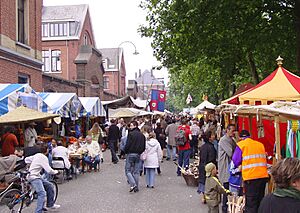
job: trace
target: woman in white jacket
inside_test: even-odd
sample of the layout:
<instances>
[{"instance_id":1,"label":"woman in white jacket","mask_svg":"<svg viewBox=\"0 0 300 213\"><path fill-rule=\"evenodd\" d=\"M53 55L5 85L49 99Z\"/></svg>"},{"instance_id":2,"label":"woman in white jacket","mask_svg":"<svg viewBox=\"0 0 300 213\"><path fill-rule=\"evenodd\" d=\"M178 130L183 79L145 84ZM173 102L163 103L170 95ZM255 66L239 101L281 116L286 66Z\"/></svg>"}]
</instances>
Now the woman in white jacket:
<instances>
[{"instance_id":1,"label":"woman in white jacket","mask_svg":"<svg viewBox=\"0 0 300 213\"><path fill-rule=\"evenodd\" d=\"M146 144L146 150L147 156L145 161L144 162L144 167L146 170L146 180L147 188L154 188L155 173L155 169L159 167L159 163L162 159L162 152L160 144L156 138L155 133L151 132L150 134L149 132L149 139L147 139Z\"/></svg>"}]
</instances>

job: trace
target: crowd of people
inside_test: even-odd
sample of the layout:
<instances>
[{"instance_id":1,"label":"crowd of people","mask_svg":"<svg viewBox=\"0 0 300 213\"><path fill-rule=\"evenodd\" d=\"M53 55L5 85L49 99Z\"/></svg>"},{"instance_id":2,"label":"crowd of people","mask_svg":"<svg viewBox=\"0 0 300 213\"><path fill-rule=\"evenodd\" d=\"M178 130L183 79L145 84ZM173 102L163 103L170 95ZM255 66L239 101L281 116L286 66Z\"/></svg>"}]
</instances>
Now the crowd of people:
<instances>
[{"instance_id":1,"label":"crowd of people","mask_svg":"<svg viewBox=\"0 0 300 213\"><path fill-rule=\"evenodd\" d=\"M46 206L52 208L60 207L51 203L51 191L47 182L38 175L43 169L47 178L58 172L55 168L63 168L66 172L67 179L72 179L72 175L84 172L99 171L101 163L103 163L103 152L108 146L113 164L118 164L120 160L125 159L125 166L124 170L130 193L139 193L139 178L144 174L147 186L151 189L155 188L155 180L156 170L158 175L162 174L161 164L164 160L177 162L178 167L173 175L182 176L182 168L188 169L190 162L199 159L199 183L197 191L200 195L200 199L203 204L207 204L209 212L219 212L219 206L221 202L222 212L228 212L228 195L245 196L245 212L279 212L275 206L281 201L286 205L299 207L300 181L300 166L299 159L284 159L274 166L271 172L277 188L273 194L265 197L265 190L269 175L267 168L267 159L264 144L250 138L250 133L246 130L237 133L235 125L231 124L222 130L217 116L212 114L199 118L172 116L160 116L149 118L136 118L128 122L121 118L108 121L104 124L94 123L84 139L81 135L76 140L66 146L59 140L53 139L47 143L40 143L34 129L35 124L31 122L25 132L26 147L21 150L17 139L11 127L7 127L2 137L2 156L8 156L16 154L24 159L22 164L31 163L29 170L32 174L30 179L39 196L36 212L43 212L45 196L50 196L50 200ZM64 161L55 161L60 158Z\"/></svg>"}]
</instances>

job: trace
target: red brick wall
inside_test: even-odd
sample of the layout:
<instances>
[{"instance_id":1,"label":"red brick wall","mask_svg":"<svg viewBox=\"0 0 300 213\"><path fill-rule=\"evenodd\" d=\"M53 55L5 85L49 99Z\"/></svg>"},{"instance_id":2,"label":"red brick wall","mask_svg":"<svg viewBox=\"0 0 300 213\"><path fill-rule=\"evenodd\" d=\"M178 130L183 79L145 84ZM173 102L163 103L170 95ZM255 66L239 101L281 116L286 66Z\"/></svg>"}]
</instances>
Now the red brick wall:
<instances>
[{"instance_id":1,"label":"red brick wall","mask_svg":"<svg viewBox=\"0 0 300 213\"><path fill-rule=\"evenodd\" d=\"M0 3L0 22L1 24L0 33L8 37L13 40L16 40L16 18L15 20L16 14L16 1L8 0L1 0Z\"/></svg>"},{"instance_id":2,"label":"red brick wall","mask_svg":"<svg viewBox=\"0 0 300 213\"><path fill-rule=\"evenodd\" d=\"M14 63L0 58L0 83L18 83L18 74L20 73L24 74L29 75L30 81L29 83L32 88L37 91L42 91L42 75L40 71L29 68L25 66ZM17 60L19 59L15 59L13 60ZM1 58L1 53L0 56Z\"/></svg>"},{"instance_id":3,"label":"red brick wall","mask_svg":"<svg viewBox=\"0 0 300 213\"><path fill-rule=\"evenodd\" d=\"M118 95L118 72L116 71L106 71L103 76L106 77L106 75L109 79L109 84L108 88L110 89L106 89L103 91L116 95Z\"/></svg>"},{"instance_id":4,"label":"red brick wall","mask_svg":"<svg viewBox=\"0 0 300 213\"><path fill-rule=\"evenodd\" d=\"M17 53L16 50L15 42L17 38L16 31L17 33L16 18L16 0L0 0L0 34L11 39L10 43L5 43L5 48L8 48L7 45L9 44L9 48L14 53L8 53L4 51L0 51L0 83L18 83L18 74L20 73L28 75L30 80L30 85L37 91L42 91L42 79L41 64L36 63L21 56L17 56L17 54L23 55L21 53ZM41 20L42 4L42 0L28 0L27 2L29 7L28 16L29 14L28 23L29 30L28 28L29 35L27 36L29 40L27 44L33 51L32 59L38 60L38 52L36 51L41 51ZM29 54L31 50L24 49L23 51L27 52Z\"/></svg>"},{"instance_id":5,"label":"red brick wall","mask_svg":"<svg viewBox=\"0 0 300 213\"><path fill-rule=\"evenodd\" d=\"M77 83L74 83L66 81L62 79L54 78L48 77L50 76L43 75L43 79L42 79L44 87L44 91L47 92L60 92L71 93L75 93L79 96L83 96L83 86Z\"/></svg>"}]
</instances>

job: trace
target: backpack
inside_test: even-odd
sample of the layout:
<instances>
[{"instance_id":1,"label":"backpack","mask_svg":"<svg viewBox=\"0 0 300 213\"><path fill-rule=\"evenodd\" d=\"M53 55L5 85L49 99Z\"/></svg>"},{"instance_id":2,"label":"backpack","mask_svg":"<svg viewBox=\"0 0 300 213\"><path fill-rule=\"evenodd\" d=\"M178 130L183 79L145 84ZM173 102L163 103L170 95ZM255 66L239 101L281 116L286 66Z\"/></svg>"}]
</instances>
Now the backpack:
<instances>
[{"instance_id":1,"label":"backpack","mask_svg":"<svg viewBox=\"0 0 300 213\"><path fill-rule=\"evenodd\" d=\"M184 146L186 144L187 140L185 133L185 130L182 128L178 128L176 132L175 139L176 145L179 146Z\"/></svg>"}]
</instances>

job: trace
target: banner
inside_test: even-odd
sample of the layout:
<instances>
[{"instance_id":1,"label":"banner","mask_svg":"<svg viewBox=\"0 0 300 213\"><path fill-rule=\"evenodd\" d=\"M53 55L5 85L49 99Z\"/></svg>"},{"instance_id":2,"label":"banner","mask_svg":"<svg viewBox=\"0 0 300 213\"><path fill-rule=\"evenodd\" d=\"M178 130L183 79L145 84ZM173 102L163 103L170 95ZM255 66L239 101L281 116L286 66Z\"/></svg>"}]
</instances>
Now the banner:
<instances>
[{"instance_id":1,"label":"banner","mask_svg":"<svg viewBox=\"0 0 300 213\"><path fill-rule=\"evenodd\" d=\"M153 89L151 91L151 95L150 108L152 112L154 110L163 112L165 108L166 95L166 91L161 90L157 90Z\"/></svg>"}]
</instances>

